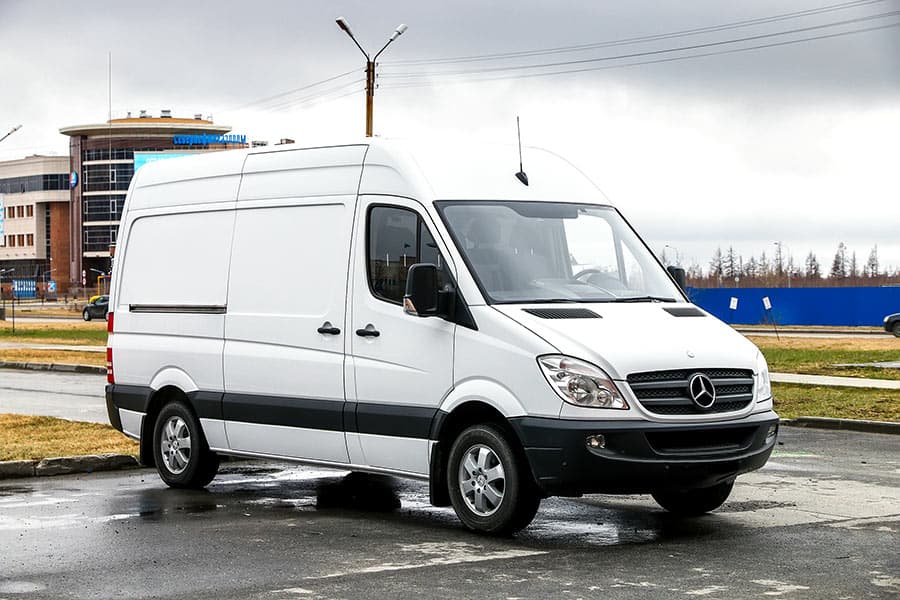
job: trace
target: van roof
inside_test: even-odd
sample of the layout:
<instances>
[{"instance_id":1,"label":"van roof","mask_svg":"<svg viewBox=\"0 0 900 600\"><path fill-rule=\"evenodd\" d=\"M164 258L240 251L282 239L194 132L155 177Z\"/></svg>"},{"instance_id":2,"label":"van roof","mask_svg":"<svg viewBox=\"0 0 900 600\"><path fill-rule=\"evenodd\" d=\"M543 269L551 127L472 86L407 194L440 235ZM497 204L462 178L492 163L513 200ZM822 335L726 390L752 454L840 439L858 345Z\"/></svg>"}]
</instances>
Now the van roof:
<instances>
[{"instance_id":1,"label":"van roof","mask_svg":"<svg viewBox=\"0 0 900 600\"><path fill-rule=\"evenodd\" d=\"M325 145L294 144L204 153L193 156L154 161L140 168L132 185L136 189L174 183L224 177L233 178L240 176L249 157L254 155L255 170L259 170L264 155L273 155L273 159L283 159L283 153L302 151L309 158L322 149L322 161L303 160L303 168L328 168L328 161L334 160L336 148L346 147L348 152L344 159L365 165L358 189L360 194L382 194L408 196L427 202L443 199L492 199L538 201L560 201L609 204L608 199L583 173L565 159L544 149L527 146L522 147L522 167L528 178L527 187L514 176L519 170L518 146L514 144L494 144L473 142L417 141L376 138L359 138L341 143ZM277 160L281 169L285 161ZM365 153L359 152L360 147L365 147Z\"/></svg>"}]
</instances>

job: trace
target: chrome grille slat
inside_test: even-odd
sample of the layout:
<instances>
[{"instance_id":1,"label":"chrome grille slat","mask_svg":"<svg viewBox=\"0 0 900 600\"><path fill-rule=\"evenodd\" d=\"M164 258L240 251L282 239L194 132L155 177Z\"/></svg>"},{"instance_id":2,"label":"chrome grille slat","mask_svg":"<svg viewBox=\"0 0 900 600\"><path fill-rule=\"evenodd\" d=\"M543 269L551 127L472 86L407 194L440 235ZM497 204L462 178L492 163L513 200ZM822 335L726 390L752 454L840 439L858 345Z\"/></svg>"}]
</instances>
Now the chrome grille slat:
<instances>
[{"instance_id":1,"label":"chrome grille slat","mask_svg":"<svg viewBox=\"0 0 900 600\"><path fill-rule=\"evenodd\" d=\"M753 400L753 379L751 370L719 368L715 369L687 369L636 373L628 376L627 380L634 394L645 409L653 413L663 415L687 415L710 414L739 411L747 406ZM712 407L705 410L697 407L691 399L688 390L690 378L697 373L702 373L709 377L716 389L716 400Z\"/></svg>"}]
</instances>

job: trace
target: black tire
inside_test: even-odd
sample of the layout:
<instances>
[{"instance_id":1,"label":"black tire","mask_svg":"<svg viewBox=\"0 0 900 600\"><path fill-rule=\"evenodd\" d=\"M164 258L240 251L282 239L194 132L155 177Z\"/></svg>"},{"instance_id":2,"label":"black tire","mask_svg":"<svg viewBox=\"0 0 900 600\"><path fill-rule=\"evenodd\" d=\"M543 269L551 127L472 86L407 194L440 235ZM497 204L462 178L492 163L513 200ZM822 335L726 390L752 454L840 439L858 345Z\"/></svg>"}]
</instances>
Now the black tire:
<instances>
[{"instance_id":1,"label":"black tire","mask_svg":"<svg viewBox=\"0 0 900 600\"><path fill-rule=\"evenodd\" d=\"M893 323L892 330L892 332L894 336L900 338L900 321Z\"/></svg>"},{"instance_id":2,"label":"black tire","mask_svg":"<svg viewBox=\"0 0 900 600\"><path fill-rule=\"evenodd\" d=\"M652 495L655 501L666 510L676 515L689 517L703 515L721 506L728 499L734 484L734 480L710 487L685 490L664 490L653 492Z\"/></svg>"},{"instance_id":3,"label":"black tire","mask_svg":"<svg viewBox=\"0 0 900 600\"><path fill-rule=\"evenodd\" d=\"M203 488L214 478L218 470L219 458L214 452L210 451L198 419L183 402L177 401L164 406L156 420L153 431L153 457L160 477L169 486L175 488ZM178 440L183 440L189 437L189 443L181 444ZM163 440L164 436L168 440L165 446Z\"/></svg>"},{"instance_id":4,"label":"black tire","mask_svg":"<svg viewBox=\"0 0 900 600\"><path fill-rule=\"evenodd\" d=\"M532 479L527 463L512 445L506 433L495 425L483 424L470 427L462 432L453 443L448 460L447 477L451 502L457 515L466 527L476 532L499 535L512 534L526 527L533 519L539 507L541 498ZM477 472L469 478L464 464L472 464L477 467ZM465 463L466 457L471 455L480 457L469 463ZM491 480L487 472L500 475ZM499 499L494 503L491 499L496 499L499 491Z\"/></svg>"},{"instance_id":5,"label":"black tire","mask_svg":"<svg viewBox=\"0 0 900 600\"><path fill-rule=\"evenodd\" d=\"M91 316L89 311L86 307L83 311L83 320L85 321L89 321L91 320Z\"/></svg>"}]
</instances>

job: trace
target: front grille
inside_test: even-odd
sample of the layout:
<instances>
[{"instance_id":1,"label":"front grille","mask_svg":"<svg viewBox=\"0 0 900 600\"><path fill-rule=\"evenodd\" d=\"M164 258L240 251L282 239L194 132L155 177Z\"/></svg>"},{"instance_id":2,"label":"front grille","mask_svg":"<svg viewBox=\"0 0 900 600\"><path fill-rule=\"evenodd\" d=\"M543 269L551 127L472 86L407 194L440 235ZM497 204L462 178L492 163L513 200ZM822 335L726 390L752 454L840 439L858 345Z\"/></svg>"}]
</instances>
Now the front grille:
<instances>
[{"instance_id":1,"label":"front grille","mask_svg":"<svg viewBox=\"0 0 900 600\"><path fill-rule=\"evenodd\" d=\"M732 412L745 408L753 400L753 371L740 369L690 369L636 373L628 376L627 380L634 394L647 411L661 415L691 415ZM710 378L716 390L716 401L709 409L702 409L695 405L689 395L689 380L696 373L705 374Z\"/></svg>"},{"instance_id":2,"label":"front grille","mask_svg":"<svg viewBox=\"0 0 900 600\"><path fill-rule=\"evenodd\" d=\"M749 447L757 430L757 427L739 427L719 430L699 431L647 432L646 437L648 442L655 452L664 454L705 453L730 452L743 450Z\"/></svg>"}]
</instances>

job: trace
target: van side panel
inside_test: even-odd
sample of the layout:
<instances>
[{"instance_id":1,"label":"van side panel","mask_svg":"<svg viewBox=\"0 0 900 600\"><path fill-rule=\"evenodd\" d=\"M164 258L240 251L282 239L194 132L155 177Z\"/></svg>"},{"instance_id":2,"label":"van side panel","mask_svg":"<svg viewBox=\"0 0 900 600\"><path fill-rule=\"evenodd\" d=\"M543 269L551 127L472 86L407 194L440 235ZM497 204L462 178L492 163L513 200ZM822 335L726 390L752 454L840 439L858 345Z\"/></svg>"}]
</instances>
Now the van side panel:
<instances>
[{"instance_id":1,"label":"van side panel","mask_svg":"<svg viewBox=\"0 0 900 600\"><path fill-rule=\"evenodd\" d=\"M133 216L128 232L115 302L115 328L114 357L117 383L149 386L164 369L178 368L200 390L223 391L222 356L227 266L234 216L231 210ZM178 194L178 185L172 185L173 193Z\"/></svg>"},{"instance_id":2,"label":"van side panel","mask_svg":"<svg viewBox=\"0 0 900 600\"><path fill-rule=\"evenodd\" d=\"M228 288L228 312L225 318L225 391L223 410L230 449L234 451L336 462L349 462L344 435L344 360L346 293L351 229L364 146L352 146L249 155L239 196Z\"/></svg>"}]
</instances>

